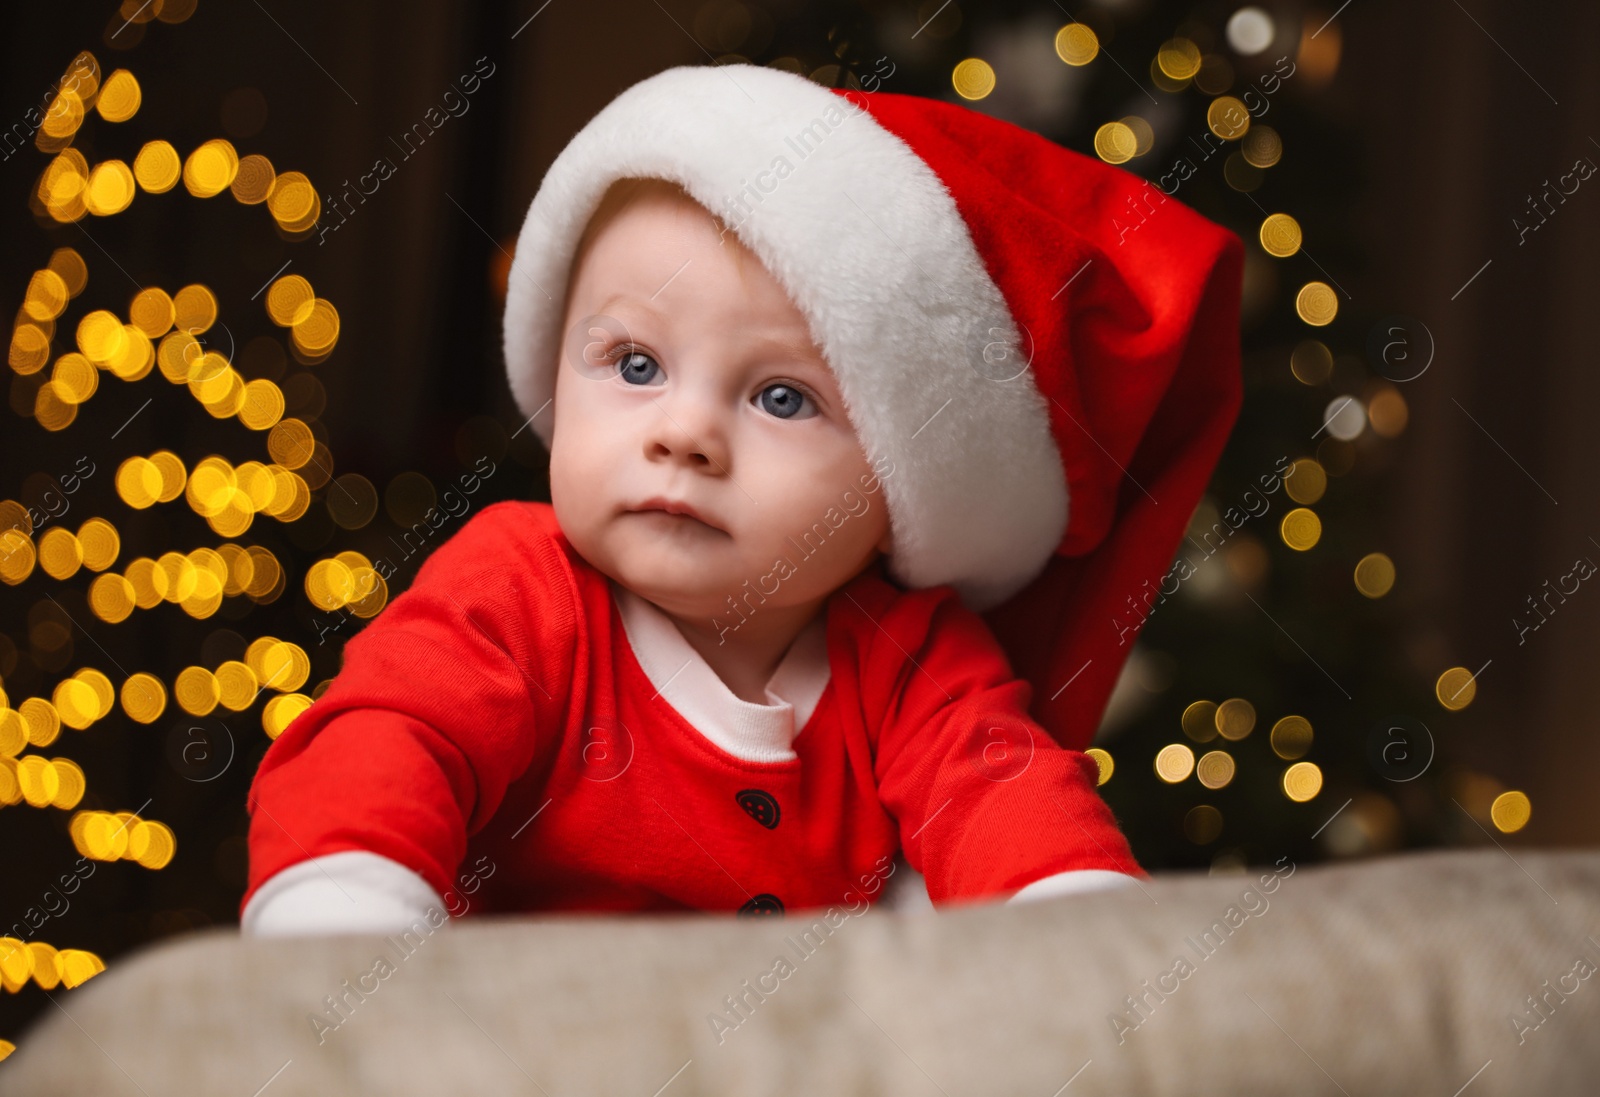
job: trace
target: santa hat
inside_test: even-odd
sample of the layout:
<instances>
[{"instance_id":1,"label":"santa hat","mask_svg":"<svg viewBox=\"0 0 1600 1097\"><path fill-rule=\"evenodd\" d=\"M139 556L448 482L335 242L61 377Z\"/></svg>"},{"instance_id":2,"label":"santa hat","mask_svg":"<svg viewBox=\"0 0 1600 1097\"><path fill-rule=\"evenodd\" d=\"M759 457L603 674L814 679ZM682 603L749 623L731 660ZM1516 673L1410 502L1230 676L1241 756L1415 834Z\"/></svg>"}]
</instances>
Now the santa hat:
<instances>
[{"instance_id":1,"label":"santa hat","mask_svg":"<svg viewBox=\"0 0 1600 1097\"><path fill-rule=\"evenodd\" d=\"M504 337L510 387L522 412L548 447L567 280L579 239L610 183L625 176L672 180L725 223L789 292L834 372L851 420L868 456L893 462L883 485L894 539L888 574L910 588L949 584L990 623L1018 674L1034 684L1033 715L1067 747L1088 746L1159 581L1168 570L1242 402L1238 331L1243 249L1240 239L1128 172L966 107L904 94L834 90L788 72L743 64L670 68L625 90L580 130L552 164L526 216L509 272Z\"/></svg>"}]
</instances>

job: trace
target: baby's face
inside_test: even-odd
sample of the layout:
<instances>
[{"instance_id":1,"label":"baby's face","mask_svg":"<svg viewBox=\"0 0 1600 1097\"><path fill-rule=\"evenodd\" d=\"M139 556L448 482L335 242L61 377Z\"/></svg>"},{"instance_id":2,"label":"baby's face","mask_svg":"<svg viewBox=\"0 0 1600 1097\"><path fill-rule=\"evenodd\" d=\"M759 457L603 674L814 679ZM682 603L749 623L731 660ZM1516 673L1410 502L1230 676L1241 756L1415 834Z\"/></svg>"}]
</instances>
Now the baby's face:
<instances>
[{"instance_id":1,"label":"baby's face","mask_svg":"<svg viewBox=\"0 0 1600 1097\"><path fill-rule=\"evenodd\" d=\"M739 621L727 604L758 588L767 599L755 613L819 602L889 549L889 521L882 491L846 413L833 373L809 335L805 319L761 262L699 204L653 182L596 232L575 270L563 327L567 335L558 368L550 467L552 502L563 531L582 557L616 581L677 617ZM688 506L698 518L645 507L653 500Z\"/></svg>"}]
</instances>

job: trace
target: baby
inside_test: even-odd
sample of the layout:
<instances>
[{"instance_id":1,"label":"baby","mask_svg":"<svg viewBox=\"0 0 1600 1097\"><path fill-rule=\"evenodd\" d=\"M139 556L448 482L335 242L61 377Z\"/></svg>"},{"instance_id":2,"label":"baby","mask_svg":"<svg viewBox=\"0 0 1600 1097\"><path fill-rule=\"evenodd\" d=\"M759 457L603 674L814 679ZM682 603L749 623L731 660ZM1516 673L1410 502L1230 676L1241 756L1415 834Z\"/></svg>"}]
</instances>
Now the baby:
<instances>
[{"instance_id":1,"label":"baby","mask_svg":"<svg viewBox=\"0 0 1600 1097\"><path fill-rule=\"evenodd\" d=\"M935 903L1032 898L1130 883L1143 874L1096 788L1096 763L1059 743L1028 711L1034 694L978 613L1026 590L1066 537L1067 454L1039 394L1057 386L1018 360L1017 321L950 194L889 119L951 122L1025 133L958 107L880 93L866 107L786 72L736 66L669 70L625 92L576 137L547 174L519 240L507 301L506 344L512 391L550 451L551 503L502 502L479 512L427 559L411 587L347 645L341 674L269 749L251 787L250 876L240 915L246 934L399 930L468 913L722 911L759 915L880 901L896 868ZM772 143L798 131L807 154L799 169L782 153L741 199L737 190ZM1172 308L1193 310L1211 274L1167 277ZM1159 574L1182 527L1138 560ZM1045 144L1079 171L1109 169ZM1193 349L1173 330L1169 369ZM841 221L839 186L863 217ZM1183 210L1182 229L1211 226ZM1236 260L1219 229L1215 251Z\"/></svg>"}]
</instances>

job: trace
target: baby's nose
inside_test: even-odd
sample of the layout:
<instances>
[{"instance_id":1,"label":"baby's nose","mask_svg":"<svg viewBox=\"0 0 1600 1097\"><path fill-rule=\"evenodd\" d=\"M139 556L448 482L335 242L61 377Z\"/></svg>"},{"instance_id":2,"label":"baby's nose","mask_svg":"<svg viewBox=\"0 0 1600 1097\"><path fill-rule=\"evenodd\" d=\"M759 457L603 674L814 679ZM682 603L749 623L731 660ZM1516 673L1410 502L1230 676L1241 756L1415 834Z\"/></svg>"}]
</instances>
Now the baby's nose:
<instances>
[{"instance_id":1,"label":"baby's nose","mask_svg":"<svg viewBox=\"0 0 1600 1097\"><path fill-rule=\"evenodd\" d=\"M654 400L659 416L647 441L654 457L662 457L700 466L711 466L725 474L731 458L728 445L729 429L725 412L709 401L684 394L676 398L665 395Z\"/></svg>"}]
</instances>

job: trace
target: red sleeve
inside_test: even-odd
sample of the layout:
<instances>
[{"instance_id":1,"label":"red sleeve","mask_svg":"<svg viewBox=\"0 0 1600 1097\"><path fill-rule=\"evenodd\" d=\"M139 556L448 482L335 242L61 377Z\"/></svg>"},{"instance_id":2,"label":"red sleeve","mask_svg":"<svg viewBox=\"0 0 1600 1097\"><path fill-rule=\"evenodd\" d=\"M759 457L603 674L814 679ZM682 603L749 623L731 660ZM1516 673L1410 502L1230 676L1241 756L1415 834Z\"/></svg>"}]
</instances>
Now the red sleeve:
<instances>
[{"instance_id":1,"label":"red sleeve","mask_svg":"<svg viewBox=\"0 0 1600 1097\"><path fill-rule=\"evenodd\" d=\"M896 819L909 865L924 874L930 898L936 902L995 896L1057 872L1099 868L1145 877L1111 812L1096 790L1098 767L1086 754L1061 747L1028 713L1032 686L1014 676L1003 651L980 617L966 608L952 589L945 587L902 595L881 623L884 640L874 644L868 664L893 680L897 694L884 703L875 764L880 800Z\"/></svg>"},{"instance_id":2,"label":"red sleeve","mask_svg":"<svg viewBox=\"0 0 1600 1097\"><path fill-rule=\"evenodd\" d=\"M571 567L553 523L538 504L508 502L484 508L426 559L412 584L345 645L342 668L322 697L292 722L268 749L249 789L248 880L240 911L267 878L302 860L346 850L369 850L417 871L440 895L447 894L469 838L494 815L509 784L528 769L538 747L556 741L579 659L579 601Z\"/></svg>"}]
</instances>

